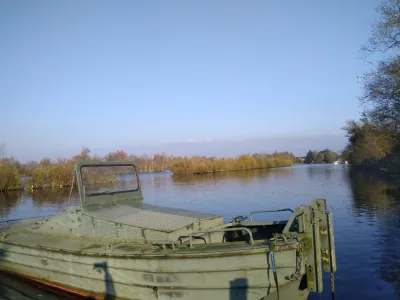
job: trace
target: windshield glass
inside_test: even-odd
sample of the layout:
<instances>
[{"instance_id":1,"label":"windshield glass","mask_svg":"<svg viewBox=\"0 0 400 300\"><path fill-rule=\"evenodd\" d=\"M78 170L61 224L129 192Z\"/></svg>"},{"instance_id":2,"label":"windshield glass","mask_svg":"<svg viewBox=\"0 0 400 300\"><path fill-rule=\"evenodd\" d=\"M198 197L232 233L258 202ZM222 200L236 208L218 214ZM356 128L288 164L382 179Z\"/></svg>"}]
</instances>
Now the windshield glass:
<instances>
[{"instance_id":1,"label":"windshield glass","mask_svg":"<svg viewBox=\"0 0 400 300\"><path fill-rule=\"evenodd\" d=\"M120 192L134 191L138 189L138 181L135 167L131 165L119 166L83 166L81 169L82 180L85 190L86 195L108 194L112 194Z\"/></svg>"}]
</instances>

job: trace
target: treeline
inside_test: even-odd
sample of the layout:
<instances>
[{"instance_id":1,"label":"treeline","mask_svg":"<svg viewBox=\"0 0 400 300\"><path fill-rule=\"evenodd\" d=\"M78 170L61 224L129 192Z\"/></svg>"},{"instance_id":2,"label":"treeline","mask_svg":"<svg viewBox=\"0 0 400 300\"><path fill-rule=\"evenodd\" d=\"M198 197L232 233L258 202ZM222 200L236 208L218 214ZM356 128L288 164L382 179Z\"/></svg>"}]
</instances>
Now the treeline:
<instances>
[{"instance_id":1,"label":"treeline","mask_svg":"<svg viewBox=\"0 0 400 300\"><path fill-rule=\"evenodd\" d=\"M170 170L175 174L205 173L210 172L241 170L282 167L289 166L299 161L293 154L287 152L268 154L259 153L251 155L247 154L234 158L226 158L204 157L197 156L189 157L183 157L169 156L163 153L157 154L151 156L147 155L138 156L130 155L123 151L110 152L106 156L102 157L94 155L90 155L90 150L84 146L81 152L69 159L58 159L54 161L47 158L42 159L39 163L34 161L24 164L13 158L0 158L0 191L18 190L23 188L25 183L32 188L61 187L66 187L71 185L72 181L72 173L75 163L79 161L134 161L138 167L140 172L158 172L166 170Z\"/></svg>"},{"instance_id":2,"label":"treeline","mask_svg":"<svg viewBox=\"0 0 400 300\"><path fill-rule=\"evenodd\" d=\"M365 116L359 121L349 121L346 127L345 127L349 141L342 155L353 164L388 172L392 174L400 175L400 133L389 126L377 123Z\"/></svg>"},{"instance_id":3,"label":"treeline","mask_svg":"<svg viewBox=\"0 0 400 300\"><path fill-rule=\"evenodd\" d=\"M364 166L386 171L392 174L400 175L400 0L387 0L382 2L378 9L381 17L374 27L370 41L362 49L367 56L377 52L391 53L385 59L381 61L362 77L364 85L363 94L360 99L361 103L365 105L366 109L359 121L349 120L345 129L347 133L348 143L342 155L353 164Z\"/></svg>"},{"instance_id":4,"label":"treeline","mask_svg":"<svg viewBox=\"0 0 400 300\"><path fill-rule=\"evenodd\" d=\"M335 152L329 149L327 149L318 152L316 151L309 150L304 160L304 164L325 163L332 163L337 160L338 156Z\"/></svg>"}]
</instances>

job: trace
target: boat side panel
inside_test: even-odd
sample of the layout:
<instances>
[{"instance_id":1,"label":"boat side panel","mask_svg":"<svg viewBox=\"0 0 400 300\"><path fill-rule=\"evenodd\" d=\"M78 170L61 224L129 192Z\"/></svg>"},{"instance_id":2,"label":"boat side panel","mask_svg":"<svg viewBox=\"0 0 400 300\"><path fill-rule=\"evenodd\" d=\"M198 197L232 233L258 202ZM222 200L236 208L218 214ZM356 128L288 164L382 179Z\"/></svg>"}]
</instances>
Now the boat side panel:
<instances>
[{"instance_id":1,"label":"boat side panel","mask_svg":"<svg viewBox=\"0 0 400 300\"><path fill-rule=\"evenodd\" d=\"M275 289L275 285L266 252L245 256L236 256L205 258L175 259L128 259L114 258L102 259L71 254L62 254L45 250L39 250L18 246L11 246L0 243L3 255L3 259L0 264L0 268L5 268L13 271L27 274L42 279L55 282L77 288L99 293L105 293L112 285L116 295L125 299L136 295L134 299L164 299L162 295L184 299L202 299L190 297L195 292L202 297L210 291L214 292L207 297L211 299L221 292L221 299L229 299L230 290L236 289L231 285L246 281L246 289L255 295L254 299L259 299ZM275 253L276 265L278 272L278 283L283 286L289 282L284 278L294 273L295 259L294 249ZM178 294L170 294L171 289Z\"/></svg>"}]
</instances>

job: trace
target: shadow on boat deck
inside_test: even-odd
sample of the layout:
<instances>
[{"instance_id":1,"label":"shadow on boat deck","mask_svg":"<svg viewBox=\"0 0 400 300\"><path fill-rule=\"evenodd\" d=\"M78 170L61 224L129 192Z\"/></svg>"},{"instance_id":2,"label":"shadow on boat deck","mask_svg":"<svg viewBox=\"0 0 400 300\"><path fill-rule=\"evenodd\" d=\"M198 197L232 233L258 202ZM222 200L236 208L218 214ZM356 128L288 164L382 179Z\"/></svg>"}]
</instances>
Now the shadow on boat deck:
<instances>
[{"instance_id":1,"label":"shadow on boat deck","mask_svg":"<svg viewBox=\"0 0 400 300\"><path fill-rule=\"evenodd\" d=\"M230 295L229 300L247 300L248 286L248 279L246 278L240 278L230 281Z\"/></svg>"},{"instance_id":2,"label":"shadow on boat deck","mask_svg":"<svg viewBox=\"0 0 400 300\"><path fill-rule=\"evenodd\" d=\"M93 269L104 272L105 290L104 300L112 300L116 299L116 293L112 277L109 272L108 269L108 265L106 261L105 261L101 263L96 263L93 265Z\"/></svg>"}]
</instances>

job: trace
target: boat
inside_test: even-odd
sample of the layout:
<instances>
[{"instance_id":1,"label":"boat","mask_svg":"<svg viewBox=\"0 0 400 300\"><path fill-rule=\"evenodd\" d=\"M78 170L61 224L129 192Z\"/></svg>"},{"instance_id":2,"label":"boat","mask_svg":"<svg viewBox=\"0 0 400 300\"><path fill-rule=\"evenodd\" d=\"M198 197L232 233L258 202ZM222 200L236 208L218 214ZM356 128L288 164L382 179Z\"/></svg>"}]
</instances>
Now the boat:
<instances>
[{"instance_id":1,"label":"boat","mask_svg":"<svg viewBox=\"0 0 400 300\"><path fill-rule=\"evenodd\" d=\"M310 293L322 293L323 287L322 272L330 273L333 293L333 282L336 265L332 213L328 211L326 199L315 199L308 205L299 206L294 209L262 210L254 211L245 216L238 216L227 222L218 215L152 205L144 203L140 182L135 164L130 162L78 162L74 169L72 188L78 186L80 206L69 205L54 215L29 219L1 221L0 234L0 271L28 279L37 283L93 299L204 299L233 300L306 299ZM256 220L269 214L277 215L282 211L291 215L285 220Z\"/></svg>"}]
</instances>

